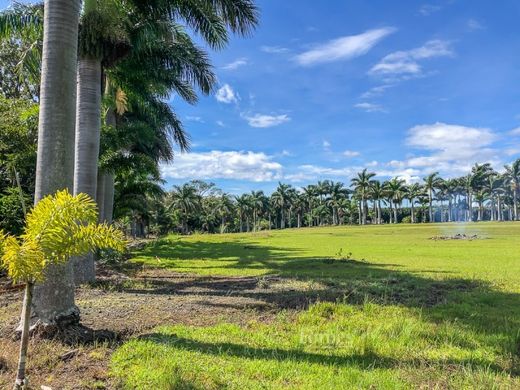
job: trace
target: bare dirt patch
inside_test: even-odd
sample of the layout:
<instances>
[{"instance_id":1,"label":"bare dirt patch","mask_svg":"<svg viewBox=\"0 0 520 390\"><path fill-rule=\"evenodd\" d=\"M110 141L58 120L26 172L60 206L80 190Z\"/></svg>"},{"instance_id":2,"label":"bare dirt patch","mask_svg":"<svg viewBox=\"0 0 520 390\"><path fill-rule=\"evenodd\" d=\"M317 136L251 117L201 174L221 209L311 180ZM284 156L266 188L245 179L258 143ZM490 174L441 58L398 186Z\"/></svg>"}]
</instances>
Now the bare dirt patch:
<instances>
[{"instance_id":1,"label":"bare dirt patch","mask_svg":"<svg viewBox=\"0 0 520 390\"><path fill-rule=\"evenodd\" d=\"M454 234L456 235L442 236L434 236L429 239L432 240L440 241L451 240L469 240L469 241L473 240L484 239L485 238L476 234L471 235L461 234Z\"/></svg>"},{"instance_id":2,"label":"bare dirt patch","mask_svg":"<svg viewBox=\"0 0 520 390\"><path fill-rule=\"evenodd\" d=\"M98 281L95 285L77 288L77 303L81 310L82 326L93 331L111 332L116 336L103 342L75 344L70 340L32 339L30 346L30 360L28 369L32 386L37 389L42 385L57 389L109 389L116 388L108 374L108 366L111 353L119 343L130 337L144 333L161 324L182 324L199 326L212 325L224 321L243 325L252 320L270 322L281 308L301 308L318 299L319 293L326 287L316 283L295 281L274 277L211 277L182 274L163 269L147 269L129 274L100 269ZM2 278L0 293L0 388L9 388L15 371L18 346L14 333L21 308L23 286L12 287Z\"/></svg>"}]
</instances>

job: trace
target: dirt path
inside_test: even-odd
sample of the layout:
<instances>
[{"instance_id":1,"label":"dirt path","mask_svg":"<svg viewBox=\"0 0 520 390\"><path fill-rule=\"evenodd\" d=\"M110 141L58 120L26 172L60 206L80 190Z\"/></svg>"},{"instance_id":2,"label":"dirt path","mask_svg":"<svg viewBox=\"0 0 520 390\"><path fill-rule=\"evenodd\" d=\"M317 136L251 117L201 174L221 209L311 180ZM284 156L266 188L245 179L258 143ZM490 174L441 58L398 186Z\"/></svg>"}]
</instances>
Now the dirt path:
<instances>
[{"instance_id":1,"label":"dirt path","mask_svg":"<svg viewBox=\"0 0 520 390\"><path fill-rule=\"evenodd\" d=\"M116 334L120 340L95 345L69 346L58 341L46 340L31 342L29 372L33 388L40 389L41 384L56 389L111 389L116 387L108 375L108 366L111 353L120 341L145 332L158 325L179 323L198 326L211 325L222 321L243 324L252 320L269 322L280 309L297 309L307 306L309 302L318 299L320 292L325 291L324 286L277 278L213 277L179 274L161 268L136 272L131 278L123 274L103 272L96 286L77 288L77 303L81 310L82 324L96 330L106 329ZM18 344L13 338L13 330L17 324L22 298L21 290L7 289L0 284L0 388L9 388L15 369Z\"/></svg>"}]
</instances>

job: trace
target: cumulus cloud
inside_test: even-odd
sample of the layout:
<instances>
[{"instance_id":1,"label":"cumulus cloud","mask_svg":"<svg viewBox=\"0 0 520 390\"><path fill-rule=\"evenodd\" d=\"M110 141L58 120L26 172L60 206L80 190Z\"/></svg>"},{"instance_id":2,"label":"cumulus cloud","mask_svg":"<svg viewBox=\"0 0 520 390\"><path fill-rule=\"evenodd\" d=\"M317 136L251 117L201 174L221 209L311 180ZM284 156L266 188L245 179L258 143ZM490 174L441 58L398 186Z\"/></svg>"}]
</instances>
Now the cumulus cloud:
<instances>
[{"instance_id":1,"label":"cumulus cloud","mask_svg":"<svg viewBox=\"0 0 520 390\"><path fill-rule=\"evenodd\" d=\"M353 107L361 109L367 112L385 112L384 108L381 105L367 102L364 102L356 104Z\"/></svg>"},{"instance_id":2,"label":"cumulus cloud","mask_svg":"<svg viewBox=\"0 0 520 390\"><path fill-rule=\"evenodd\" d=\"M160 166L164 178L179 179L229 179L259 182L279 180L282 176L282 166L278 162L273 161L273 157L261 152L243 151L213 151L209 152L197 152L182 154L177 156L174 163Z\"/></svg>"},{"instance_id":3,"label":"cumulus cloud","mask_svg":"<svg viewBox=\"0 0 520 390\"><path fill-rule=\"evenodd\" d=\"M369 72L371 74L387 75L391 74L395 75L404 74L411 74L416 75L422 72L420 61L431 58L447 56L453 55L450 43L442 40L430 40L420 47L406 51L397 51L387 55L377 64L373 66Z\"/></svg>"},{"instance_id":4,"label":"cumulus cloud","mask_svg":"<svg viewBox=\"0 0 520 390\"><path fill-rule=\"evenodd\" d=\"M433 124L416 126L409 129L406 144L412 148L429 151L431 155L412 157L403 162L403 166L419 168L425 171L442 171L449 174L459 174L467 172L473 163L479 161L485 161L499 163L498 151L490 147L499 138L493 131L487 128L480 128L449 124L438 122Z\"/></svg>"},{"instance_id":5,"label":"cumulus cloud","mask_svg":"<svg viewBox=\"0 0 520 390\"><path fill-rule=\"evenodd\" d=\"M343 155L349 158L357 157L360 156L360 152L356 151L349 150L345 150L343 153Z\"/></svg>"},{"instance_id":6,"label":"cumulus cloud","mask_svg":"<svg viewBox=\"0 0 520 390\"><path fill-rule=\"evenodd\" d=\"M395 31L395 28L387 28L373 29L357 35L346 36L335 39L319 45L312 49L299 54L295 57L295 61L299 64L305 66L354 58L365 54L385 37Z\"/></svg>"},{"instance_id":7,"label":"cumulus cloud","mask_svg":"<svg viewBox=\"0 0 520 390\"><path fill-rule=\"evenodd\" d=\"M266 128L280 125L287 122L291 120L289 116L285 114L279 115L274 115L256 114L251 116L245 115L244 116L248 123L251 127L262 128Z\"/></svg>"},{"instance_id":8,"label":"cumulus cloud","mask_svg":"<svg viewBox=\"0 0 520 390\"><path fill-rule=\"evenodd\" d=\"M240 58L236 60L223 66L222 69L227 70L235 70L242 66L243 66L248 64L247 59L248 58Z\"/></svg>"},{"instance_id":9,"label":"cumulus cloud","mask_svg":"<svg viewBox=\"0 0 520 390\"><path fill-rule=\"evenodd\" d=\"M225 104L236 103L238 102L238 96L236 93L229 84L225 84L220 88L218 89L216 94L215 96L218 102L225 103Z\"/></svg>"}]
</instances>

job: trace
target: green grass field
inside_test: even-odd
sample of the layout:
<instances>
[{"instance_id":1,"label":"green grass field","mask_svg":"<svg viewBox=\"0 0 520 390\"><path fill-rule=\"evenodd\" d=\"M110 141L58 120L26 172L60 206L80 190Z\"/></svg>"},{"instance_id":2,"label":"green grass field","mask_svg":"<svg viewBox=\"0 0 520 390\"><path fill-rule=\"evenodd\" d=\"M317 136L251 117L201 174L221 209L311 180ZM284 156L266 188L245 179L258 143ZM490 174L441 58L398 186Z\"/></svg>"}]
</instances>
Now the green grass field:
<instances>
[{"instance_id":1,"label":"green grass field","mask_svg":"<svg viewBox=\"0 0 520 390\"><path fill-rule=\"evenodd\" d=\"M173 236L158 240L136 255L133 261L151 267L165 267L175 271L205 275L256 276L260 281L274 274L290 287L280 299L301 295L314 298L315 303L305 309L281 310L273 321L253 321L243 326L222 323L212 327L195 327L165 324L151 333L127 342L114 353L111 370L127 389L217 389L221 388L240 389L425 388L520 388L520 258L518 249L520 242L520 224L504 223L452 224L321 228L264 232L254 234ZM430 240L432 236L462 233L480 235L477 240Z\"/></svg>"}]
</instances>

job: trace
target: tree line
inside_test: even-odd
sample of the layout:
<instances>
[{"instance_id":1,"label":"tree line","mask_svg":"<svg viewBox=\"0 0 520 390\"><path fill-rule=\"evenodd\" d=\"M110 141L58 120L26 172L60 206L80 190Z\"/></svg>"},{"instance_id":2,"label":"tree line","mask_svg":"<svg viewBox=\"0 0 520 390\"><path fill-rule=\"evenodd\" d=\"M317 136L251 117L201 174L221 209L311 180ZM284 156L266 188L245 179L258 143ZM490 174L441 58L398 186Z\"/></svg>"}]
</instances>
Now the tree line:
<instances>
[{"instance_id":1,"label":"tree line","mask_svg":"<svg viewBox=\"0 0 520 390\"><path fill-rule=\"evenodd\" d=\"M258 231L262 230L322 226L326 225L443 222L502 221L518 220L518 195L520 179L520 159L505 167L502 173L496 172L489 163L475 164L467 175L453 178L443 178L436 172L428 175L419 182L409 183L397 177L384 181L375 179L376 173L365 169L352 178L348 186L341 182L326 180L299 188L281 182L272 194L268 195L261 191L254 191L236 196L232 196L218 189L215 184L197 180L174 186L169 192L159 192L156 196L148 197L148 208L134 214L134 219L123 223L135 237L150 233L159 234L175 231L186 234L195 231L213 233Z\"/></svg>"}]
</instances>

